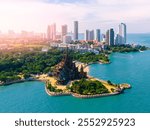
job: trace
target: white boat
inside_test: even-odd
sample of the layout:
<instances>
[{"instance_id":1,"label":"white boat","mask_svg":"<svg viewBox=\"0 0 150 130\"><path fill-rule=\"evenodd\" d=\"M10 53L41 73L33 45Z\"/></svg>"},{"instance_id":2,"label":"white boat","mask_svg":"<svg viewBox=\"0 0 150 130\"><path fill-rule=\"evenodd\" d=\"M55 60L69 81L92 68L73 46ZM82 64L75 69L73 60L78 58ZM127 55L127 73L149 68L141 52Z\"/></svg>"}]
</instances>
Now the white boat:
<instances>
[{"instance_id":1,"label":"white boat","mask_svg":"<svg viewBox=\"0 0 150 130\"><path fill-rule=\"evenodd\" d=\"M139 50L139 52L145 52L140 50Z\"/></svg>"}]
</instances>

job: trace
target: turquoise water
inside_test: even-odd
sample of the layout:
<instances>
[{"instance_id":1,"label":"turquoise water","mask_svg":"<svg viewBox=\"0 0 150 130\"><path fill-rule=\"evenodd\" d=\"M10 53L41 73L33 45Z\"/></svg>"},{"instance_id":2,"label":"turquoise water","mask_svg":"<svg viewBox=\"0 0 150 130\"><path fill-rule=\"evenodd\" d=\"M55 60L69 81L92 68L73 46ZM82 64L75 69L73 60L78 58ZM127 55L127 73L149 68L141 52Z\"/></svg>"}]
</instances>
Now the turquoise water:
<instances>
[{"instance_id":1,"label":"turquoise water","mask_svg":"<svg viewBox=\"0 0 150 130\"><path fill-rule=\"evenodd\" d=\"M149 46L150 48L150 34L148 33L146 34L128 34L127 39L128 44L129 43L133 43L142 44L146 46Z\"/></svg>"},{"instance_id":2,"label":"turquoise water","mask_svg":"<svg viewBox=\"0 0 150 130\"><path fill-rule=\"evenodd\" d=\"M7 113L11 112L16 113L20 112L33 113L58 113L67 112L71 113L78 112L82 113L87 112L95 113L95 112L99 113L99 112L103 113L107 112L108 113L115 112L113 113L126 112L128 113L133 112L150 112L150 60L149 55L150 57L150 51L146 51L139 53L127 53L123 54L117 53L113 54L110 56L112 63L108 65L94 64L90 66L90 75L107 80L111 80L113 82L118 83L122 83L126 82L132 84L132 89L126 90L123 94L115 96L99 98L91 99L81 99L75 98L71 96L57 97L51 97L46 94L44 88L44 83L40 82L30 82L15 84L3 87L0 87L0 112L7 112ZM149 44L150 42L149 36L150 35L146 36L147 42L143 40L142 44ZM140 37L136 38L135 34L129 38L135 42ZM139 35L142 37L144 36Z\"/></svg>"}]
</instances>

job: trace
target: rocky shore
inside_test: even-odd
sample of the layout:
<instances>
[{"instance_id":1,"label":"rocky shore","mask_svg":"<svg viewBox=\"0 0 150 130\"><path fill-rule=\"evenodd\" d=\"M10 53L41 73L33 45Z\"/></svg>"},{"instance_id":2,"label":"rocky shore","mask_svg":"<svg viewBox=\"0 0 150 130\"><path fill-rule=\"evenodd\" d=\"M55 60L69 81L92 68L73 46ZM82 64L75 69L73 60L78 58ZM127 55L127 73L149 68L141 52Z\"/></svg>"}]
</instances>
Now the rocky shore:
<instances>
[{"instance_id":1,"label":"rocky shore","mask_svg":"<svg viewBox=\"0 0 150 130\"><path fill-rule=\"evenodd\" d=\"M32 81L41 81L37 79L22 79L20 80L13 81L2 83L0 83L0 86L5 86L17 83L27 82Z\"/></svg>"},{"instance_id":2,"label":"rocky shore","mask_svg":"<svg viewBox=\"0 0 150 130\"><path fill-rule=\"evenodd\" d=\"M90 98L96 98L110 96L118 95L122 93L124 89L122 89L122 91L111 93L100 94L92 95L81 95L76 93L68 92L60 92L62 93L55 92L51 92L46 88L48 87L45 87L46 93L50 96L72 96L78 98L85 98L83 99Z\"/></svg>"},{"instance_id":3,"label":"rocky shore","mask_svg":"<svg viewBox=\"0 0 150 130\"><path fill-rule=\"evenodd\" d=\"M74 93L72 93L72 96L78 98L97 98L101 97L112 96L117 95L123 93L121 92L116 92L114 93L107 93L103 94L89 95L82 95Z\"/></svg>"},{"instance_id":4,"label":"rocky shore","mask_svg":"<svg viewBox=\"0 0 150 130\"><path fill-rule=\"evenodd\" d=\"M131 88L131 85L127 84L120 84L120 89L117 89L119 90L112 93L97 94L93 95L83 95L71 92L67 91L69 92L59 92L61 93L57 92L52 92L47 89L47 84L46 82L45 89L46 93L50 96L72 96L78 98L86 99L87 98L96 98L109 96L113 96L118 95L122 93L123 93L124 90L127 89Z\"/></svg>"}]
</instances>

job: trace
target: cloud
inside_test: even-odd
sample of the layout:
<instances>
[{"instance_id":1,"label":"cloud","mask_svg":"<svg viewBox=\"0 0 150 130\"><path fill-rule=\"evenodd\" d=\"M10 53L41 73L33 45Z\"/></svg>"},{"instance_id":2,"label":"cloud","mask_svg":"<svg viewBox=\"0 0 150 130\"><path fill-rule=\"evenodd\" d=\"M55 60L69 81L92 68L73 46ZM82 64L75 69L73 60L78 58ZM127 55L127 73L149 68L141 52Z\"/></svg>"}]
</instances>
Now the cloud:
<instances>
[{"instance_id":1,"label":"cloud","mask_svg":"<svg viewBox=\"0 0 150 130\"><path fill-rule=\"evenodd\" d=\"M144 24L147 18L148 20L150 17L150 13L149 15L150 9L150 1L148 0L127 0L123 1L119 0L108 0L110 1L104 0L80 0L56 0L55 3L56 4L60 5L60 12L64 12L65 13L61 16L65 16L64 18L70 20L79 19L81 23L81 28L86 28L84 27L90 28L94 28L99 27L104 28L108 28L114 25L115 26L117 26L120 22L124 22L128 24L132 24L132 26L134 22L136 25L138 21L141 21L141 23L138 23L141 27L143 22Z\"/></svg>"},{"instance_id":2,"label":"cloud","mask_svg":"<svg viewBox=\"0 0 150 130\"><path fill-rule=\"evenodd\" d=\"M87 3L91 1L92 0L43 0L44 2L51 3L55 3L59 4L66 3L74 3L72 4L77 3Z\"/></svg>"},{"instance_id":3,"label":"cloud","mask_svg":"<svg viewBox=\"0 0 150 130\"><path fill-rule=\"evenodd\" d=\"M73 21L78 20L80 24L80 31L83 32L87 29L92 29L101 28L105 33L105 30L111 27L115 27L117 29L118 24L121 22L125 22L131 28L127 29L131 32L136 32L134 31L143 32L150 30L147 20L150 19L150 0L127 0L123 1L119 0L82 0L20 0L0 0L0 22L1 20L0 29L5 30L11 28L15 30L19 30L23 29L39 31L46 31L47 25L51 23L56 22L60 29L61 24L68 24L69 30L73 30Z\"/></svg>"}]
</instances>

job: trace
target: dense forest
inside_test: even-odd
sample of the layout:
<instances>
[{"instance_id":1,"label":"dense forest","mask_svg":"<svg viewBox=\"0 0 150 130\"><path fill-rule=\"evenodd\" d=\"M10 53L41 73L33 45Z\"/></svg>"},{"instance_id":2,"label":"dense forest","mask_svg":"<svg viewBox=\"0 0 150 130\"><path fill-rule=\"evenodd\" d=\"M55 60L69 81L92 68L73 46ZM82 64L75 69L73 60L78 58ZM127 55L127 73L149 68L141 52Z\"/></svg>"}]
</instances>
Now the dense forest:
<instances>
[{"instance_id":1,"label":"dense forest","mask_svg":"<svg viewBox=\"0 0 150 130\"><path fill-rule=\"evenodd\" d=\"M8 52L0 52L0 83L5 83L22 79L26 79L32 76L33 75L47 73L51 72L53 67L54 66L61 61L64 55L65 51L60 50L56 49L52 49L47 52L43 52L38 50L39 49L36 49L32 51L27 51L15 50L11 52L7 51ZM118 46L108 46L106 51L102 52L101 53L97 55L91 52L83 53L71 51L69 51L70 56L75 60L80 62L88 64L89 63L98 62L100 61L105 63L109 63L109 59L108 54L112 52L136 52L140 50L143 51L149 49L148 47L142 46L133 47L130 45L122 45Z\"/></svg>"},{"instance_id":2,"label":"dense forest","mask_svg":"<svg viewBox=\"0 0 150 130\"><path fill-rule=\"evenodd\" d=\"M99 54L97 55L93 53L87 52L89 53L82 54L78 52L73 54L74 60L77 60L83 63L87 63L87 64L95 62L103 61L104 63L108 63L109 61L109 57L104 53Z\"/></svg>"},{"instance_id":3,"label":"dense forest","mask_svg":"<svg viewBox=\"0 0 150 130\"><path fill-rule=\"evenodd\" d=\"M54 66L61 61L63 57L65 52L56 49L52 49L47 52L35 51L14 52L10 52L4 53L0 55L0 81L4 82L9 82L21 79L21 78L25 79L30 77L32 75L47 73L51 72L53 66ZM100 60L104 60L108 61L109 60L108 57L103 54L96 55L93 53L84 53L84 54L77 52L70 51L70 56L72 56L74 60L76 60L85 63L95 62Z\"/></svg>"},{"instance_id":4,"label":"dense forest","mask_svg":"<svg viewBox=\"0 0 150 130\"><path fill-rule=\"evenodd\" d=\"M139 46L141 45L133 47L130 45L116 45L118 46L114 45L116 46L108 46L107 50L114 52L122 52L120 53L129 52L133 52L144 51L148 49L148 48L144 46Z\"/></svg>"},{"instance_id":5,"label":"dense forest","mask_svg":"<svg viewBox=\"0 0 150 130\"><path fill-rule=\"evenodd\" d=\"M7 82L8 82L19 79L22 77L18 75L22 75L24 77L22 78L27 78L31 76L31 74L35 74L48 73L50 70L51 72L51 67L58 63L61 59L62 59L63 55L60 51L56 50L52 50L47 52L31 52L15 53L4 54L0 56L0 81Z\"/></svg>"}]
</instances>

